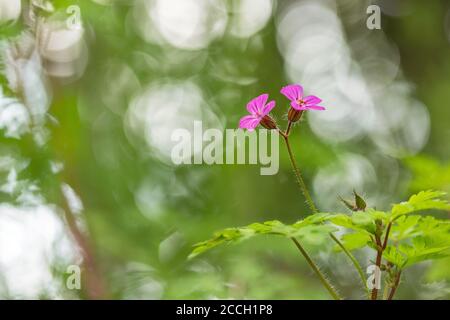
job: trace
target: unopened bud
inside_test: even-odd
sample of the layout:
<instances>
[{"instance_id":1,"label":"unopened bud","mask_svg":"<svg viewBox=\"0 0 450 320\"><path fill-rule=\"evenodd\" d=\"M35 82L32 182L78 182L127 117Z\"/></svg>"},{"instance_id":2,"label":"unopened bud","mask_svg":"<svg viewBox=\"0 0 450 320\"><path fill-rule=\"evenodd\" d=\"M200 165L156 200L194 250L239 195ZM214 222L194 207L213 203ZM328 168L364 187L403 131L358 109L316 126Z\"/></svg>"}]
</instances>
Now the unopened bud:
<instances>
[{"instance_id":1,"label":"unopened bud","mask_svg":"<svg viewBox=\"0 0 450 320\"><path fill-rule=\"evenodd\" d=\"M365 201L361 196L357 194L355 190L353 190L354 195L355 199L355 204L358 211L365 211L367 205Z\"/></svg>"},{"instance_id":2,"label":"unopened bud","mask_svg":"<svg viewBox=\"0 0 450 320\"><path fill-rule=\"evenodd\" d=\"M293 123L299 121L303 113L303 110L297 110L291 107L288 112L288 120Z\"/></svg>"},{"instance_id":3,"label":"unopened bud","mask_svg":"<svg viewBox=\"0 0 450 320\"><path fill-rule=\"evenodd\" d=\"M356 206L349 201L344 199L343 198L339 196L339 199L349 210L354 211L358 211Z\"/></svg>"},{"instance_id":4,"label":"unopened bud","mask_svg":"<svg viewBox=\"0 0 450 320\"><path fill-rule=\"evenodd\" d=\"M269 130L277 129L277 125L275 121L271 116L267 115L263 117L260 123L263 127Z\"/></svg>"}]
</instances>

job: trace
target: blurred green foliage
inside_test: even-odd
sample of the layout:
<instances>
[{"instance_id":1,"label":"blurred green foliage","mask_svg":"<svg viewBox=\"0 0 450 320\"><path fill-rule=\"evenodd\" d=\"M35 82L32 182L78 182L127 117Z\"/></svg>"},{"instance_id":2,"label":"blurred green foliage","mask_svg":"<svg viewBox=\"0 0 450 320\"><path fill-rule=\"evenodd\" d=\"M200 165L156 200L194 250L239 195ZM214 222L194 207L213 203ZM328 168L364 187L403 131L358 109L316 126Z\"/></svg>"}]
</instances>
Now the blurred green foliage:
<instances>
[{"instance_id":1,"label":"blurred green foliage","mask_svg":"<svg viewBox=\"0 0 450 320\"><path fill-rule=\"evenodd\" d=\"M276 0L271 18L263 29L247 38L233 37L228 31L200 50L185 50L166 43L145 41L133 25L135 1L106 1L110 5L101 5L93 1L66 1L52 1L56 11L61 11L73 4L80 6L85 30L84 37L88 51L87 65L81 77L68 82L50 76L51 101L45 126L49 137L44 145L36 145L30 133L17 140L0 135L0 155L9 155L28 164L18 175L18 179L36 182L45 203L61 205L59 190L61 181L69 183L82 200L84 208L82 216L97 265L105 282L107 296L113 298L175 299L234 298L277 299L328 299L328 294L320 286L293 245L275 237L263 236L239 246L230 246L187 261L194 244L210 237L216 230L274 219L290 224L309 215L309 210L299 194L285 150L280 144L280 172L273 176L259 176L259 167L250 165L184 166L177 167L161 159L156 149L148 145L144 134L138 136L127 130L127 118L134 99L153 83L193 82L202 90L203 98L224 128L235 128L248 100L262 92L267 92L277 100L278 106L273 112L277 120L283 122L287 104L279 95L279 88L289 82L284 60L277 42L276 12L283 4ZM445 106L450 99L450 46L444 26L449 8L447 1L410 0L406 14L398 16L382 15L383 30L372 37L385 37L398 48L400 75L415 86L413 96L425 104L431 120L429 140L422 151L426 156L394 156L384 153L365 135L344 142L323 140L312 132L307 119L298 126L292 138L292 145L308 185L312 187L317 172L332 165L331 171L340 171L339 159L348 153L363 155L373 162L378 183L364 185L367 189L361 190L370 206L382 210L415 192L429 189L450 191L449 109ZM428 298L421 295L423 283L434 283L429 298L448 298L449 258L432 263L414 266L404 274L405 287L399 289L398 298ZM341 255L336 256L330 243L317 246L306 244L307 248L347 298L364 298L356 272L348 272L349 262ZM364 28L365 4L343 0L335 2L336 10L351 50L365 35L358 32ZM314 197L325 198L335 211L345 210L337 196L351 197L340 190L330 193L314 188ZM0 40L9 40L19 36L26 26L20 20L0 27ZM64 264L54 263L54 281L63 283L67 276ZM374 259L372 250L355 253L364 266ZM70 298L87 298L86 293L61 290L60 296ZM4 96L15 97L5 77L0 77ZM0 192L0 202L17 204L17 197ZM63 171L56 175L51 171L50 160L63 163ZM349 190L358 187L357 178L349 177L354 184L346 186ZM42 287L42 297L52 297L49 288ZM362 19L355 30L352 18L356 16ZM6 181L8 173L1 171L0 178ZM125 81L120 81L122 73L129 74ZM437 218L448 218L443 213L436 213ZM9 297L2 288L0 297ZM225 1L228 8L236 1Z\"/></svg>"}]
</instances>

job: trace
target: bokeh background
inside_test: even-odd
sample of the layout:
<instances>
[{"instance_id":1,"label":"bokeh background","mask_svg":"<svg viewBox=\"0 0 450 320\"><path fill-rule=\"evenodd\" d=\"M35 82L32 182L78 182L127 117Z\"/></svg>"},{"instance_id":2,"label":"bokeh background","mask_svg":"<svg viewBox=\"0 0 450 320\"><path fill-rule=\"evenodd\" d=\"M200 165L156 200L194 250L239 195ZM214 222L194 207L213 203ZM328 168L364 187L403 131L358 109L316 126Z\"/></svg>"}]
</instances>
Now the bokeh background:
<instances>
[{"instance_id":1,"label":"bokeh background","mask_svg":"<svg viewBox=\"0 0 450 320\"><path fill-rule=\"evenodd\" d=\"M216 229L275 219L291 224L309 213L298 191L284 147L280 144L280 172L273 176L261 176L257 165L196 165L174 166L170 159L171 134L175 128L192 128L193 121L202 120L204 128L235 128L249 99L265 91L278 103L273 115L282 124L288 103L278 90L287 83L301 83L307 92L322 97L326 112L310 112L292 136L293 149L321 211L345 211L336 196L349 197L353 189L363 194L370 206L385 209L416 191L429 188L450 191L450 89L450 5L449 1L397 0L370 1L352 0L88 0L78 1L0 0L0 299L34 298L69 299L206 299L222 298L285 299L326 299L330 298L289 241L272 237L254 239L240 245L223 247L191 260L186 259L194 243L208 238ZM414 266L406 272L397 298L449 299L450 259ZM357 276L345 257L333 252L332 244L307 248L344 296L355 299L365 298ZM82 266L82 290L69 290L66 285L68 265ZM381 29L369 30L366 25L368 5L377 4L381 9ZM374 253L363 250L355 254L364 266L369 265Z\"/></svg>"}]
</instances>

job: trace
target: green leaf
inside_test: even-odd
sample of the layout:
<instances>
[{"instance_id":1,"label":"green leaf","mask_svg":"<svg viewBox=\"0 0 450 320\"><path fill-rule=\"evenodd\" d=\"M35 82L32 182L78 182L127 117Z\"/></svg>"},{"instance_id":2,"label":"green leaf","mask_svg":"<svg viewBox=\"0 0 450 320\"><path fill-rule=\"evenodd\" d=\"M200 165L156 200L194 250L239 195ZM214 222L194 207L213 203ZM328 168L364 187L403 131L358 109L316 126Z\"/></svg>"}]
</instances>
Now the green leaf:
<instances>
[{"instance_id":1,"label":"green leaf","mask_svg":"<svg viewBox=\"0 0 450 320\"><path fill-rule=\"evenodd\" d=\"M444 237L448 237L450 232L450 221L446 220L440 220L430 216L409 215L411 216L402 216L396 220L392 227L391 232L390 239L396 242L410 238L418 236L424 236L436 238Z\"/></svg>"},{"instance_id":2,"label":"green leaf","mask_svg":"<svg viewBox=\"0 0 450 320\"><path fill-rule=\"evenodd\" d=\"M302 226L314 224L319 224L327 221L334 216L336 216L334 214L326 213L317 213L307 217L304 219L297 222L293 225L296 229Z\"/></svg>"},{"instance_id":3,"label":"green leaf","mask_svg":"<svg viewBox=\"0 0 450 320\"><path fill-rule=\"evenodd\" d=\"M440 220L430 216L421 217L421 218L417 226L418 230L420 231L422 235L433 237L446 236L450 236L450 221L446 220Z\"/></svg>"},{"instance_id":4,"label":"green leaf","mask_svg":"<svg viewBox=\"0 0 450 320\"><path fill-rule=\"evenodd\" d=\"M403 268L405 268L423 261L430 260L434 260L444 258L450 256L450 246L446 246L444 247L439 247L425 248L417 250L413 247L409 249L403 248L406 252L407 260Z\"/></svg>"},{"instance_id":5,"label":"green leaf","mask_svg":"<svg viewBox=\"0 0 450 320\"><path fill-rule=\"evenodd\" d=\"M418 226L419 222L423 217L416 215L412 215L410 216L402 216L398 218L392 226L389 238L392 241L397 242L411 237L420 235L423 232L419 230Z\"/></svg>"},{"instance_id":6,"label":"green leaf","mask_svg":"<svg viewBox=\"0 0 450 320\"><path fill-rule=\"evenodd\" d=\"M370 242L371 241L370 236L366 233L361 233L355 232L357 233L351 233L345 234L342 238L342 242L346 249L351 250L355 250L366 246L368 242ZM335 248L340 251L340 249L339 245Z\"/></svg>"},{"instance_id":7,"label":"green leaf","mask_svg":"<svg viewBox=\"0 0 450 320\"><path fill-rule=\"evenodd\" d=\"M303 220L297 222L292 225L287 225L277 220L269 221L262 223L253 223L247 226L236 228L229 228L216 232L211 239L195 244L194 248L188 258L192 258L219 245L225 244L236 243L240 241L248 239L256 235L269 234L283 236L290 238L293 237L300 237L303 242L315 245L321 244L328 237L329 233L337 229L330 224L322 224L332 215L325 213L319 213L309 216Z\"/></svg>"},{"instance_id":8,"label":"green leaf","mask_svg":"<svg viewBox=\"0 0 450 320\"><path fill-rule=\"evenodd\" d=\"M435 191L430 190L426 191L422 191L410 197L408 201L396 204L392 207L390 220L392 221L403 215L405 215L416 211L436 209L437 210L450 210L450 204L445 200L441 199L446 193L439 191Z\"/></svg>"},{"instance_id":9,"label":"green leaf","mask_svg":"<svg viewBox=\"0 0 450 320\"><path fill-rule=\"evenodd\" d=\"M389 213L383 211L379 211L372 209L368 209L366 212L366 214L372 218L375 223L375 220L380 220L384 223L388 220L389 214Z\"/></svg>"},{"instance_id":10,"label":"green leaf","mask_svg":"<svg viewBox=\"0 0 450 320\"><path fill-rule=\"evenodd\" d=\"M329 239L329 233L336 231L337 230L334 226L323 224L325 225L310 225L300 228L296 233L291 236L296 237L300 237L304 243L312 245L318 245L322 244L325 240Z\"/></svg>"},{"instance_id":11,"label":"green leaf","mask_svg":"<svg viewBox=\"0 0 450 320\"><path fill-rule=\"evenodd\" d=\"M369 234L373 234L375 231L375 219L369 215L365 212L355 212L351 215L341 214L336 214L329 217L329 219L333 224L347 228L353 230Z\"/></svg>"},{"instance_id":12,"label":"green leaf","mask_svg":"<svg viewBox=\"0 0 450 320\"><path fill-rule=\"evenodd\" d=\"M338 226L339 226L354 230L356 231L367 232L365 229L358 225L353 222L351 216L344 214L338 214L331 216L329 220L334 224Z\"/></svg>"},{"instance_id":13,"label":"green leaf","mask_svg":"<svg viewBox=\"0 0 450 320\"><path fill-rule=\"evenodd\" d=\"M407 260L400 252L396 247L392 246L387 246L383 253L383 258L388 261L397 266L402 269Z\"/></svg>"},{"instance_id":14,"label":"green leaf","mask_svg":"<svg viewBox=\"0 0 450 320\"><path fill-rule=\"evenodd\" d=\"M393 263L402 269L426 260L434 260L450 256L450 238L445 236L438 238L440 239L435 238L418 236L414 238L410 244L402 243L398 247L390 246L387 247L383 254L383 258Z\"/></svg>"},{"instance_id":15,"label":"green leaf","mask_svg":"<svg viewBox=\"0 0 450 320\"><path fill-rule=\"evenodd\" d=\"M412 216L400 216L393 224L391 229L390 240L397 244L397 246L388 246L383 255L385 259L395 264L401 268L405 268L423 261L439 259L450 255L450 222L447 220L440 220L430 216L410 215Z\"/></svg>"}]
</instances>

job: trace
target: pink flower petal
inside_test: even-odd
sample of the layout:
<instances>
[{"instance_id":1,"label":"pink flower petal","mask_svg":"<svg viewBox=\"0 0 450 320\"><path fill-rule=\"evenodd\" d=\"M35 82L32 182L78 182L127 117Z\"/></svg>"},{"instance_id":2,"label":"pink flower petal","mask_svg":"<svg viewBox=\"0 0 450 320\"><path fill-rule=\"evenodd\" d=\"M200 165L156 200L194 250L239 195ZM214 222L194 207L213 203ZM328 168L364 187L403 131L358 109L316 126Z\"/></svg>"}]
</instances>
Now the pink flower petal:
<instances>
[{"instance_id":1,"label":"pink flower petal","mask_svg":"<svg viewBox=\"0 0 450 320\"><path fill-rule=\"evenodd\" d=\"M243 117L242 117L239 122L239 128L247 128L247 125L255 119L256 119L255 116L251 115L247 115Z\"/></svg>"},{"instance_id":2,"label":"pink flower petal","mask_svg":"<svg viewBox=\"0 0 450 320\"><path fill-rule=\"evenodd\" d=\"M312 105L316 105L322 101L321 99L316 96L312 95L308 96L304 98L305 103L307 106Z\"/></svg>"},{"instance_id":3,"label":"pink flower petal","mask_svg":"<svg viewBox=\"0 0 450 320\"><path fill-rule=\"evenodd\" d=\"M251 100L247 105L247 109L249 113L254 114L261 113L264 106L268 99L268 94L263 94Z\"/></svg>"},{"instance_id":4,"label":"pink flower petal","mask_svg":"<svg viewBox=\"0 0 450 320\"><path fill-rule=\"evenodd\" d=\"M254 120L248 123L247 127L248 131L253 131L259 124L261 120L262 119L254 119Z\"/></svg>"},{"instance_id":5,"label":"pink flower petal","mask_svg":"<svg viewBox=\"0 0 450 320\"><path fill-rule=\"evenodd\" d=\"M260 121L261 120L256 120L258 121L255 121L251 123L250 124L247 128L248 131L252 131L259 125Z\"/></svg>"},{"instance_id":6,"label":"pink flower petal","mask_svg":"<svg viewBox=\"0 0 450 320\"><path fill-rule=\"evenodd\" d=\"M301 99L303 95L303 90L302 86L295 84L291 85L290 85L283 87L280 91L281 93L287 97L290 101Z\"/></svg>"},{"instance_id":7,"label":"pink flower petal","mask_svg":"<svg viewBox=\"0 0 450 320\"><path fill-rule=\"evenodd\" d=\"M246 129L250 130L251 131L259 124L260 120L260 118L258 118L252 115L249 115L242 117L239 122L239 128Z\"/></svg>"},{"instance_id":8,"label":"pink flower petal","mask_svg":"<svg viewBox=\"0 0 450 320\"><path fill-rule=\"evenodd\" d=\"M307 109L320 110L324 110L326 109L322 106L315 105L311 106L309 105L308 104Z\"/></svg>"},{"instance_id":9,"label":"pink flower petal","mask_svg":"<svg viewBox=\"0 0 450 320\"><path fill-rule=\"evenodd\" d=\"M270 101L268 104L263 107L262 114L260 115L264 116L270 113L270 111L274 108L276 104L275 101Z\"/></svg>"},{"instance_id":10,"label":"pink flower petal","mask_svg":"<svg viewBox=\"0 0 450 320\"><path fill-rule=\"evenodd\" d=\"M291 101L290 106L291 104L291 107L295 109L300 111L303 110L307 110L307 108L301 106L295 101Z\"/></svg>"}]
</instances>

